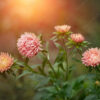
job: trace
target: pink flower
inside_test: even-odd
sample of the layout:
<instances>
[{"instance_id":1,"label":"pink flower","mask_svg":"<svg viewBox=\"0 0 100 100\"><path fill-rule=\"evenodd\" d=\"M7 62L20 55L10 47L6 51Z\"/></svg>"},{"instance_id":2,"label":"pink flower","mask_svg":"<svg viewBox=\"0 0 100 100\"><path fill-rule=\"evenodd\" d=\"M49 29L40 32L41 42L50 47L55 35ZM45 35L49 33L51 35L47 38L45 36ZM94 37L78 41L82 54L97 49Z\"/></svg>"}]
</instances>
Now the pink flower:
<instances>
[{"instance_id":1,"label":"pink flower","mask_svg":"<svg viewBox=\"0 0 100 100\"><path fill-rule=\"evenodd\" d=\"M63 33L68 32L71 28L71 26L67 25L62 25L60 26L55 26L55 30L58 32Z\"/></svg>"},{"instance_id":2,"label":"pink flower","mask_svg":"<svg viewBox=\"0 0 100 100\"><path fill-rule=\"evenodd\" d=\"M87 65L85 66L90 66L95 67L99 65L100 63L100 49L96 48L92 48L84 52L82 56L83 56L82 59L83 64Z\"/></svg>"},{"instance_id":3,"label":"pink flower","mask_svg":"<svg viewBox=\"0 0 100 100\"><path fill-rule=\"evenodd\" d=\"M76 33L78 34L71 34L71 36L70 36L73 41L77 43L80 43L84 41L84 36L82 34Z\"/></svg>"},{"instance_id":4,"label":"pink flower","mask_svg":"<svg viewBox=\"0 0 100 100\"><path fill-rule=\"evenodd\" d=\"M0 72L2 72L6 71L10 69L14 62L14 59L7 53L5 53L1 52L0 55Z\"/></svg>"},{"instance_id":5,"label":"pink flower","mask_svg":"<svg viewBox=\"0 0 100 100\"><path fill-rule=\"evenodd\" d=\"M29 58L29 57L33 57L34 56L41 50L40 46L41 46L39 39L37 38L35 34L31 33L24 33L26 34L22 34L20 38L18 39L17 46L19 51L21 55Z\"/></svg>"}]
</instances>

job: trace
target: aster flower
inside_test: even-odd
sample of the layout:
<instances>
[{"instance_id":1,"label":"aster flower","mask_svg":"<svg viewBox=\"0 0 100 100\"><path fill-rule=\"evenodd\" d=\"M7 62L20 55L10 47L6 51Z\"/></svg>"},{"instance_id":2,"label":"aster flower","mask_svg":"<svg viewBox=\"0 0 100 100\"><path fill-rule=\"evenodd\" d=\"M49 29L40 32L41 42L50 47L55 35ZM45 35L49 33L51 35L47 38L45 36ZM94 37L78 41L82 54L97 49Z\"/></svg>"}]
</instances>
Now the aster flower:
<instances>
[{"instance_id":1,"label":"aster flower","mask_svg":"<svg viewBox=\"0 0 100 100\"><path fill-rule=\"evenodd\" d=\"M34 33L24 33L24 35L23 33L19 39L18 38L17 45L20 55L21 54L22 56L29 57L27 58L35 56L41 49L41 46L40 41L36 36Z\"/></svg>"},{"instance_id":2,"label":"aster flower","mask_svg":"<svg viewBox=\"0 0 100 100\"><path fill-rule=\"evenodd\" d=\"M4 52L0 53L0 72L2 72L6 71L10 69L14 62L14 59L7 53L2 53Z\"/></svg>"},{"instance_id":3,"label":"aster flower","mask_svg":"<svg viewBox=\"0 0 100 100\"><path fill-rule=\"evenodd\" d=\"M87 65L85 66L90 66L95 67L99 65L100 63L100 49L96 48L92 48L84 52L82 56L83 56L82 59L83 64Z\"/></svg>"},{"instance_id":4,"label":"aster flower","mask_svg":"<svg viewBox=\"0 0 100 100\"><path fill-rule=\"evenodd\" d=\"M64 33L68 32L71 28L71 26L67 25L60 25L62 26L58 25L60 26L55 26L55 29L57 32Z\"/></svg>"},{"instance_id":5,"label":"aster flower","mask_svg":"<svg viewBox=\"0 0 100 100\"><path fill-rule=\"evenodd\" d=\"M71 36L70 36L73 41L77 43L82 43L84 40L84 36L82 34L78 33L76 34L71 34Z\"/></svg>"}]
</instances>

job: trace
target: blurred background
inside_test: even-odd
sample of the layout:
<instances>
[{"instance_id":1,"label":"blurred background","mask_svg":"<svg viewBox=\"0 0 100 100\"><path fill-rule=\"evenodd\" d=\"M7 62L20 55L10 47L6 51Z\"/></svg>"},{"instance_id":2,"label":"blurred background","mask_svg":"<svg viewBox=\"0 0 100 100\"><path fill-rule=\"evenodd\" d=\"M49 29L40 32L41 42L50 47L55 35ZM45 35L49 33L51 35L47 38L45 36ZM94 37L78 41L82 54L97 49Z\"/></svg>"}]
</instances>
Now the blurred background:
<instances>
[{"instance_id":1,"label":"blurred background","mask_svg":"<svg viewBox=\"0 0 100 100\"><path fill-rule=\"evenodd\" d=\"M77 32L84 34L84 35L88 41L92 42L92 46L95 47L97 46L100 47L100 0L0 0L0 51L2 51L9 52L15 56L19 56L18 52L16 48L16 42L18 37L25 32L32 32L37 34L43 34L45 40L47 40L51 37L54 30L54 26L57 25L67 24L72 26L72 31L76 33ZM30 84L28 83L23 83L24 85L18 83L13 79L8 79L6 80L1 78L0 81L0 100L33 100L32 98L34 93L32 89L32 87L27 87L27 84ZM52 51L52 55L54 52L55 51ZM29 92L27 94L27 91L31 91ZM22 93L23 95L23 96L21 95Z\"/></svg>"}]
</instances>

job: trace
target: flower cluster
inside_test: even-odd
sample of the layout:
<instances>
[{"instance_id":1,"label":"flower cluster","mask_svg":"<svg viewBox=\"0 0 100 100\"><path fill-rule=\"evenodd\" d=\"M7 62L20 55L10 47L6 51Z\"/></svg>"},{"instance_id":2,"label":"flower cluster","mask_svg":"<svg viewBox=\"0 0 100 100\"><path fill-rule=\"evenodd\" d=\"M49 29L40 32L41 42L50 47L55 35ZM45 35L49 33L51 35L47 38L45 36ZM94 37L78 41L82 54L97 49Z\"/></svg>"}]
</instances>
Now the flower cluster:
<instances>
[{"instance_id":1,"label":"flower cluster","mask_svg":"<svg viewBox=\"0 0 100 100\"><path fill-rule=\"evenodd\" d=\"M92 48L86 51L82 54L82 60L83 64L87 65L85 66L90 66L95 67L99 65L100 63L100 49L96 48ZM85 39L83 35L79 33L73 33L69 36L69 40L67 44L72 47L73 46L77 46L75 47L81 48L81 46L86 46L87 45L87 41L85 41ZM69 31L71 27L67 25L64 25L60 26L55 26L56 31L62 33L68 32Z\"/></svg>"},{"instance_id":2,"label":"flower cluster","mask_svg":"<svg viewBox=\"0 0 100 100\"><path fill-rule=\"evenodd\" d=\"M33 33L25 33L21 35L17 42L17 46L19 53L23 56L27 58L33 57L38 54L38 51L39 53L42 49L41 48L41 42L39 38ZM100 63L100 49L96 48L92 48L86 51L82 54L82 60L83 64L87 65L85 66L90 66L95 67L99 65ZM1 53L0 56L0 72L3 72L9 69L10 69L11 65L12 67L13 62L13 58L9 55L6 53ZM85 39L83 35L79 33L74 34L73 32L72 34L68 35L70 36L66 38L70 38L71 43L76 43L75 45L83 43ZM70 31L71 27L72 26L66 25L62 25L60 26L55 26L55 30L60 33L65 33Z\"/></svg>"}]
</instances>

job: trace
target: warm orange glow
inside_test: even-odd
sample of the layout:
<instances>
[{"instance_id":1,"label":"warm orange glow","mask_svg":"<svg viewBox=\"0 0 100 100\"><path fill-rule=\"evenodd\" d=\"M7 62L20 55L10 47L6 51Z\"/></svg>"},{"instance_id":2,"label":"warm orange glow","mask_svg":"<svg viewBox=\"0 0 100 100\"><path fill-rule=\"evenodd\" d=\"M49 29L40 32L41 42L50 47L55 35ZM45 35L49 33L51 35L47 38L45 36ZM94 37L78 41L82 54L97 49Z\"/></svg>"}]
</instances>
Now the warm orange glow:
<instances>
[{"instance_id":1,"label":"warm orange glow","mask_svg":"<svg viewBox=\"0 0 100 100\"><path fill-rule=\"evenodd\" d=\"M13 1L12 1L10 5L11 5L10 7L10 11L13 16L17 16L17 18L20 17L18 18L22 18L22 20L28 21L39 22L43 21L43 20L48 22L55 21L57 18L57 14L61 15L62 12L61 11L59 5L61 4L56 0L15 0Z\"/></svg>"},{"instance_id":2,"label":"warm orange glow","mask_svg":"<svg viewBox=\"0 0 100 100\"><path fill-rule=\"evenodd\" d=\"M12 13L17 15L18 16L22 17L23 18L28 19L32 17L35 7L35 5L38 3L35 1L40 1L38 0L33 1L35 0L14 0L12 3L12 5L13 9L11 9Z\"/></svg>"}]
</instances>

